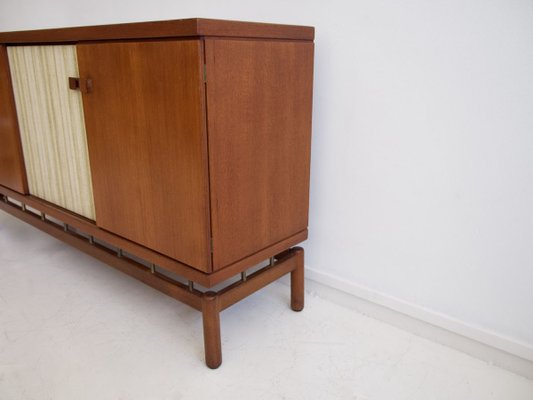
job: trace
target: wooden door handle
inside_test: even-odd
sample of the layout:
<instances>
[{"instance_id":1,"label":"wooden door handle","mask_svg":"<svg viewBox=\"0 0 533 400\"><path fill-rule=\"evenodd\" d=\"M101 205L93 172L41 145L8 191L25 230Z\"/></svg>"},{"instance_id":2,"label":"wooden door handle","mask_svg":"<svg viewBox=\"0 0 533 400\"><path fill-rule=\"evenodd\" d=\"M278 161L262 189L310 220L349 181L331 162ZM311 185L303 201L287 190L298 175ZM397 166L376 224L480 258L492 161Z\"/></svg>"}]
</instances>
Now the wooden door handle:
<instances>
[{"instance_id":1,"label":"wooden door handle","mask_svg":"<svg viewBox=\"0 0 533 400\"><path fill-rule=\"evenodd\" d=\"M69 89L74 90L79 90L80 88L80 79L76 77L69 77L68 79Z\"/></svg>"},{"instance_id":2,"label":"wooden door handle","mask_svg":"<svg viewBox=\"0 0 533 400\"><path fill-rule=\"evenodd\" d=\"M88 93L92 92L93 87L93 83L91 78L87 78L83 79L76 77L69 77L68 80L69 85L69 89L74 90L78 90L82 92L83 93Z\"/></svg>"}]
</instances>

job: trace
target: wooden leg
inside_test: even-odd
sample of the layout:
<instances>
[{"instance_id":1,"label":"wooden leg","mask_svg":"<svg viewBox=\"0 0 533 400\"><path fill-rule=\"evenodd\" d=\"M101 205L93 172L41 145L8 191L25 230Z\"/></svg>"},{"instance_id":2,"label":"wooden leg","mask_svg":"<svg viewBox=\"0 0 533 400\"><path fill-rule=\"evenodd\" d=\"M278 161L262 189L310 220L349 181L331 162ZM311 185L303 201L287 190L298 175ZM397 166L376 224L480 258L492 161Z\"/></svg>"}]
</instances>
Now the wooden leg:
<instances>
[{"instance_id":1,"label":"wooden leg","mask_svg":"<svg viewBox=\"0 0 533 400\"><path fill-rule=\"evenodd\" d=\"M303 310L304 306L304 250L301 248L294 248L297 252L297 265L295 269L291 272L291 306L292 310L297 311Z\"/></svg>"},{"instance_id":2,"label":"wooden leg","mask_svg":"<svg viewBox=\"0 0 533 400\"><path fill-rule=\"evenodd\" d=\"M214 369L218 368L222 362L220 326L220 319L219 315L220 311L220 304L219 297L215 292L209 291L204 294L202 298L203 332L204 336L205 360L206 364L209 368Z\"/></svg>"}]
</instances>

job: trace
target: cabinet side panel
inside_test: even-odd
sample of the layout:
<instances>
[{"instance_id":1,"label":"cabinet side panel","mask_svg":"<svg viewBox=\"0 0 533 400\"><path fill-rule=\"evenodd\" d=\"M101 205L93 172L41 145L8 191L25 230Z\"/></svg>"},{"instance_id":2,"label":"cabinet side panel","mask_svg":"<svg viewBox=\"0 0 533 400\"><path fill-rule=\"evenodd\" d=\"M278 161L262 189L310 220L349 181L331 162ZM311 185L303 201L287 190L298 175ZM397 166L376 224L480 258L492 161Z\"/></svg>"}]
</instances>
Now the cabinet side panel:
<instances>
[{"instance_id":1,"label":"cabinet side panel","mask_svg":"<svg viewBox=\"0 0 533 400\"><path fill-rule=\"evenodd\" d=\"M92 91L83 95L96 208L96 222L98 226L203 271L210 271L207 151L204 114L203 59L200 42L196 40L179 41L110 42L77 45L81 80L92 79Z\"/></svg>"},{"instance_id":2,"label":"cabinet side panel","mask_svg":"<svg viewBox=\"0 0 533 400\"><path fill-rule=\"evenodd\" d=\"M8 53L25 163L30 193L38 197L88 218L94 220L94 205L81 97L80 93L69 89L68 78L78 76L75 46L64 46L22 46L8 47Z\"/></svg>"},{"instance_id":3,"label":"cabinet side panel","mask_svg":"<svg viewBox=\"0 0 533 400\"><path fill-rule=\"evenodd\" d=\"M14 102L6 46L0 46L0 184L24 194L27 193L26 175L25 171L16 113Z\"/></svg>"},{"instance_id":4,"label":"cabinet side panel","mask_svg":"<svg viewBox=\"0 0 533 400\"><path fill-rule=\"evenodd\" d=\"M295 42L212 39L206 41L207 91L213 254L214 269L219 269L306 229L308 218L313 62L313 42Z\"/></svg>"}]
</instances>

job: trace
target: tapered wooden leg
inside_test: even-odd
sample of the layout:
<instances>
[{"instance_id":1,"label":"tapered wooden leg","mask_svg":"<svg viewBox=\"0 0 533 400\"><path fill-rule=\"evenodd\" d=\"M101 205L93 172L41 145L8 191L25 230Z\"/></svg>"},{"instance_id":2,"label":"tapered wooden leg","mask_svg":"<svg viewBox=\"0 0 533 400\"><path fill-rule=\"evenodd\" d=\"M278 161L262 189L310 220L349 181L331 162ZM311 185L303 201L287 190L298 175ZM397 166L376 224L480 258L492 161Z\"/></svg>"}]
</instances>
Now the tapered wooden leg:
<instances>
[{"instance_id":1,"label":"tapered wooden leg","mask_svg":"<svg viewBox=\"0 0 533 400\"><path fill-rule=\"evenodd\" d=\"M209 368L216 369L221 365L222 361L221 345L220 326L220 319L219 315L220 311L220 307L219 296L215 293L210 291L205 293L202 299L203 330L204 338L205 358L206 364Z\"/></svg>"},{"instance_id":2,"label":"tapered wooden leg","mask_svg":"<svg viewBox=\"0 0 533 400\"><path fill-rule=\"evenodd\" d=\"M297 252L297 264L296 268L291 273L291 306L292 310L297 311L303 310L304 306L304 250L301 248L294 248Z\"/></svg>"}]
</instances>

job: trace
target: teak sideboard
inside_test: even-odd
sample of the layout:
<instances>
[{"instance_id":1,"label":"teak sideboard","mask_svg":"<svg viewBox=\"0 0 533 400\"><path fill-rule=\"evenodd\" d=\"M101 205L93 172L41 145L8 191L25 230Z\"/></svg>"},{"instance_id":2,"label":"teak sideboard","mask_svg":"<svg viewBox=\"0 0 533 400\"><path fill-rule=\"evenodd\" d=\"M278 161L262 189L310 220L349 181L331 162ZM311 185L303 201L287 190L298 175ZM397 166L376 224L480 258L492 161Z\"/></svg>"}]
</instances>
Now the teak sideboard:
<instances>
[{"instance_id":1,"label":"teak sideboard","mask_svg":"<svg viewBox=\"0 0 533 400\"><path fill-rule=\"evenodd\" d=\"M26 222L202 312L206 363L211 369L221 365L220 312L289 272L291 277L291 308L298 312L304 305L304 251L295 245L307 239L310 160L314 33L311 27L200 19L180 20L0 33L0 208Z\"/></svg>"}]
</instances>

